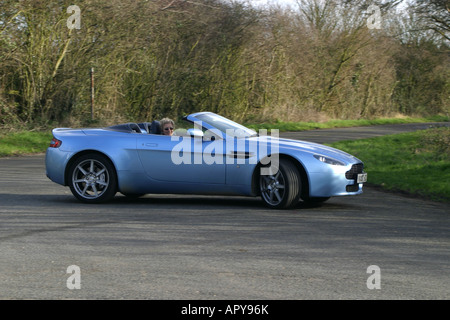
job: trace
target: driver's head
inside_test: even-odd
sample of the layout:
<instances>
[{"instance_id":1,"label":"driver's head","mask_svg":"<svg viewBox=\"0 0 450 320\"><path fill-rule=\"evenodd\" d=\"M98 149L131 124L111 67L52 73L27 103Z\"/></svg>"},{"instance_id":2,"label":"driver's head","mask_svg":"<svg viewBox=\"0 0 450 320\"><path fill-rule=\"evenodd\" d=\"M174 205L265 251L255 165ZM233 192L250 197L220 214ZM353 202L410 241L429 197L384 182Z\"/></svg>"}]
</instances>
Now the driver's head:
<instances>
[{"instance_id":1,"label":"driver's head","mask_svg":"<svg viewBox=\"0 0 450 320\"><path fill-rule=\"evenodd\" d=\"M160 121L161 125L161 131L163 135L170 135L170 137L173 133L175 125L174 126L174 121L168 118L165 118Z\"/></svg>"}]
</instances>

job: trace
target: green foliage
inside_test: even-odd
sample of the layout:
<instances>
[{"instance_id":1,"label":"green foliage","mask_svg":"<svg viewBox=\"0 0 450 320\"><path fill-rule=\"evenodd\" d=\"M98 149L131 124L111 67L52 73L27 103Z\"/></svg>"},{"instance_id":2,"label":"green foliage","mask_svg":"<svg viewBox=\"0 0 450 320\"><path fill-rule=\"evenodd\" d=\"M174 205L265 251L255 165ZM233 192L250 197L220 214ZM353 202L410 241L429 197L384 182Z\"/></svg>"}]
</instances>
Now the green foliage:
<instances>
[{"instance_id":1,"label":"green foliage","mask_svg":"<svg viewBox=\"0 0 450 320\"><path fill-rule=\"evenodd\" d=\"M422 135L419 143L422 147L422 149L417 149L418 152L427 152L431 153L435 155L437 161L441 160L450 159L450 130L447 126L447 128L443 128L432 130L427 131L426 133Z\"/></svg>"},{"instance_id":2,"label":"green foliage","mask_svg":"<svg viewBox=\"0 0 450 320\"><path fill-rule=\"evenodd\" d=\"M12 156L28 154L45 152L52 138L52 134L48 132L30 132L17 132L6 134L0 134L0 157L7 156Z\"/></svg>"},{"instance_id":3,"label":"green foliage","mask_svg":"<svg viewBox=\"0 0 450 320\"><path fill-rule=\"evenodd\" d=\"M378 185L388 190L404 191L408 193L442 201L450 201L450 156L450 128L446 127L419 131L415 132L361 140L334 143L332 146L353 154L365 163L365 170L368 174L368 183Z\"/></svg>"},{"instance_id":4,"label":"green foliage","mask_svg":"<svg viewBox=\"0 0 450 320\"><path fill-rule=\"evenodd\" d=\"M415 116L441 114L448 115L450 80L448 49L444 40L433 37L426 41L428 34L417 30L416 23L426 23L440 7L425 8L422 0L417 22L414 14L407 16L396 11L395 4L383 5L383 29L371 30L366 27L368 1L300 0L298 10L291 11L273 7L256 8L239 1L201 0L190 1L176 0L129 1L115 0L81 0L76 3L81 8L81 29L68 30L66 21L70 14L65 11L74 1L3 0L0 15L0 127L15 124L44 125L53 122L69 125L83 124L91 118L91 87L90 70L94 67L94 117L103 123L159 119L166 116L178 119L188 113L207 110L214 111L239 121L270 122L279 119L285 122L293 122L326 119L353 119L386 117L399 113ZM428 23L422 30L434 30Z\"/></svg>"}]
</instances>

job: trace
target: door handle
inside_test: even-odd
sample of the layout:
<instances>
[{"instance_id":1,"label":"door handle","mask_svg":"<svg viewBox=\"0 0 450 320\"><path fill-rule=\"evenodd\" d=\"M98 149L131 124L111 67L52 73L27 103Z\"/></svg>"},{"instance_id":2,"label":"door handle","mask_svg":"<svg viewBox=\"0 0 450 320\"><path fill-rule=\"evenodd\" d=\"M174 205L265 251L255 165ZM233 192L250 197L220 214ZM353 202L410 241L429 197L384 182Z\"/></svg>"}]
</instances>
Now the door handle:
<instances>
[{"instance_id":1,"label":"door handle","mask_svg":"<svg viewBox=\"0 0 450 320\"><path fill-rule=\"evenodd\" d=\"M146 143L145 146L148 147L156 147L159 145L156 143Z\"/></svg>"},{"instance_id":2,"label":"door handle","mask_svg":"<svg viewBox=\"0 0 450 320\"><path fill-rule=\"evenodd\" d=\"M256 154L249 152L243 152L233 151L235 152L231 152L226 155L230 158L241 159L247 159L252 157Z\"/></svg>"}]
</instances>

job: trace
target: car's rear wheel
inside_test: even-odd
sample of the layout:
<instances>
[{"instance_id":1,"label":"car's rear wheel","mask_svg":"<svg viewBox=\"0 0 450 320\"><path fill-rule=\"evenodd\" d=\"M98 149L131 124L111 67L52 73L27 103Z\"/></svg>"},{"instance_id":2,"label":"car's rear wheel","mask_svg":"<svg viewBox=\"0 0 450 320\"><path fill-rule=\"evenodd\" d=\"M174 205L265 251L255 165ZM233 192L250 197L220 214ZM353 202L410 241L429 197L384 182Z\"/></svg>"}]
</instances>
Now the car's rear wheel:
<instances>
[{"instance_id":1,"label":"car's rear wheel","mask_svg":"<svg viewBox=\"0 0 450 320\"><path fill-rule=\"evenodd\" d=\"M108 201L112 199L116 193L117 189L117 180L113 164L109 159L102 155L93 153L84 155L76 159L72 164L69 170L69 184L71 191L76 198L85 203L99 203Z\"/></svg>"},{"instance_id":2,"label":"car's rear wheel","mask_svg":"<svg viewBox=\"0 0 450 320\"><path fill-rule=\"evenodd\" d=\"M282 158L279 163L279 169L276 173L269 175L260 175L260 179L259 183L261 196L265 204L269 207L277 209L286 209L295 206L299 201L301 193L301 180L299 172L295 165L290 161Z\"/></svg>"}]
</instances>

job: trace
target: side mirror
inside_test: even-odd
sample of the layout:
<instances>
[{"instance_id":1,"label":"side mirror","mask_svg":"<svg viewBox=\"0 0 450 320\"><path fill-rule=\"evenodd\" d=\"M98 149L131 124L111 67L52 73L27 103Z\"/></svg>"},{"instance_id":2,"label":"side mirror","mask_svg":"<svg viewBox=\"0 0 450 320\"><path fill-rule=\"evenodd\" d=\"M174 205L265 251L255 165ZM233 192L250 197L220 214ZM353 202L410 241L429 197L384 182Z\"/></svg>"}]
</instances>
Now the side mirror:
<instances>
[{"instance_id":1,"label":"side mirror","mask_svg":"<svg viewBox=\"0 0 450 320\"><path fill-rule=\"evenodd\" d=\"M192 128L187 130L188 135L195 138L202 138L204 136L203 131L199 129Z\"/></svg>"}]
</instances>

